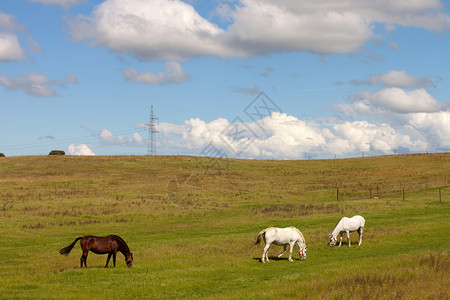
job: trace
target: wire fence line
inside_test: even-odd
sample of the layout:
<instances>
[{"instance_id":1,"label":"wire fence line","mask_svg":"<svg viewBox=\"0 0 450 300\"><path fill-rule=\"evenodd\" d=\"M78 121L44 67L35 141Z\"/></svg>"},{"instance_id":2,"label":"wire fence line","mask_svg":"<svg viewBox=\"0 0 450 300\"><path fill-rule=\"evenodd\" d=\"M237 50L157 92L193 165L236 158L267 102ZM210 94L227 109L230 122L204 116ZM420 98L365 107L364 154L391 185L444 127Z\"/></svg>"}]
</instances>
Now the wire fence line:
<instances>
[{"instance_id":1,"label":"wire fence line","mask_svg":"<svg viewBox=\"0 0 450 300\"><path fill-rule=\"evenodd\" d=\"M242 185L238 182L231 179L231 184L218 187L213 190L222 193L229 193L231 198L236 197L237 194L254 195L255 197L282 198L291 199L299 197L304 200L334 200L341 201L371 199L408 199L408 194L428 190L431 194L435 194L436 199L440 201L445 200L449 197L450 176L442 173L413 179L399 177L398 180L392 177L382 180L376 180L363 178L356 180L348 180L346 181L337 179L345 176L338 176L324 172L323 177L308 181L302 181L302 177L292 178L288 176L280 176L274 175L273 184L266 185L262 186L258 185ZM178 198L201 197L204 193L208 194L212 191L208 186L212 183L204 178L208 177L214 182L214 178L219 178L223 175L211 173L209 177L205 173L188 173L186 174L180 174L170 180L167 189L169 198ZM356 178L351 176L348 178Z\"/></svg>"},{"instance_id":2,"label":"wire fence line","mask_svg":"<svg viewBox=\"0 0 450 300\"><path fill-rule=\"evenodd\" d=\"M442 202L443 197L447 197L448 193L447 191L450 186L450 176L442 176L444 177L425 178L420 181L404 183L400 182L388 182L367 184L365 187L353 187L341 185L335 187L336 193L336 200L376 199L388 197L391 198L400 198L404 200L408 198L408 193L428 190L433 193L435 193L436 199Z\"/></svg>"}]
</instances>

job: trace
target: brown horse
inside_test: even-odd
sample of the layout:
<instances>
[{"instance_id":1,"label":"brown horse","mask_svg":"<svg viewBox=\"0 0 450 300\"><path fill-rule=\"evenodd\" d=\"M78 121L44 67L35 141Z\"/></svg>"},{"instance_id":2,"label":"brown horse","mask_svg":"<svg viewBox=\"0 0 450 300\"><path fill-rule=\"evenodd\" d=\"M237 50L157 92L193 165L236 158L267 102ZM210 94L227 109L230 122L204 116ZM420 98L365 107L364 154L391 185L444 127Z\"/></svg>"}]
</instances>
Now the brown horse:
<instances>
[{"instance_id":1,"label":"brown horse","mask_svg":"<svg viewBox=\"0 0 450 300\"><path fill-rule=\"evenodd\" d=\"M120 237L115 235L110 235L105 237L101 237L89 235L88 236L78 237L75 239L73 243L59 251L61 255L68 255L71 251L78 240L81 240L80 243L83 252L80 261L80 267L83 267L83 262L86 268L87 267L86 262L89 250L97 254L104 254L108 253L108 256L105 267L106 268L112 255L113 257L114 268L116 265L116 254L119 250L125 257L125 261L128 267L132 267L133 257L126 242Z\"/></svg>"}]
</instances>

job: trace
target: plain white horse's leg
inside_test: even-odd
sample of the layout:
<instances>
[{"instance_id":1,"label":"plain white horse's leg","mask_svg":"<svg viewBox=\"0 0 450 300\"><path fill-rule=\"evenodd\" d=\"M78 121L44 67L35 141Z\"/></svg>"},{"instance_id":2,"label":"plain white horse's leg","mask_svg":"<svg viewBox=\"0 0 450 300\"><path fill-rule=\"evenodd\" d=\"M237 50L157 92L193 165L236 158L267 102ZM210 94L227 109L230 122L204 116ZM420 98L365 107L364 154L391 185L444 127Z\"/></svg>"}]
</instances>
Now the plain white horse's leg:
<instances>
[{"instance_id":1,"label":"plain white horse's leg","mask_svg":"<svg viewBox=\"0 0 450 300\"><path fill-rule=\"evenodd\" d=\"M279 259L286 251L287 246L285 243L284 247L284 251L283 249L282 254L281 252L278 256Z\"/></svg>"},{"instance_id":2,"label":"plain white horse's leg","mask_svg":"<svg viewBox=\"0 0 450 300\"><path fill-rule=\"evenodd\" d=\"M342 240L343 232L340 232L340 242L338 247L341 247L342 243Z\"/></svg>"},{"instance_id":3,"label":"plain white horse's leg","mask_svg":"<svg viewBox=\"0 0 450 300\"><path fill-rule=\"evenodd\" d=\"M266 244L263 250L262 258L262 262L265 263L266 260L268 262L269 261L267 253L270 246L270 244Z\"/></svg>"},{"instance_id":4,"label":"plain white horse's leg","mask_svg":"<svg viewBox=\"0 0 450 300\"><path fill-rule=\"evenodd\" d=\"M360 237L358 246L360 246L362 243L363 227L362 226L359 230L359 237Z\"/></svg>"},{"instance_id":5,"label":"plain white horse's leg","mask_svg":"<svg viewBox=\"0 0 450 300\"><path fill-rule=\"evenodd\" d=\"M350 236L350 232L348 231L346 231L348 240L349 247L351 247Z\"/></svg>"},{"instance_id":6,"label":"plain white horse's leg","mask_svg":"<svg viewBox=\"0 0 450 300\"><path fill-rule=\"evenodd\" d=\"M289 258L288 260L291 262L293 261L292 258L292 252L295 244L296 243L292 242L290 243Z\"/></svg>"}]
</instances>

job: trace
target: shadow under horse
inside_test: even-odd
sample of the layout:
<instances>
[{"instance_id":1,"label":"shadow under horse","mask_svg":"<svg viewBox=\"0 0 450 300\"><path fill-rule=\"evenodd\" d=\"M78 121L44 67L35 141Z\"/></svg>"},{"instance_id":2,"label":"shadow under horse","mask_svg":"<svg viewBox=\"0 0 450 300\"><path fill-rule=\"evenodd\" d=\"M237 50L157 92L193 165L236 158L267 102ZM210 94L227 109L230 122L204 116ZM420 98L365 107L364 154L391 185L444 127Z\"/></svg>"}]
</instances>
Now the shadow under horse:
<instances>
[{"instance_id":1,"label":"shadow under horse","mask_svg":"<svg viewBox=\"0 0 450 300\"><path fill-rule=\"evenodd\" d=\"M132 267L133 256L128 246L124 240L120 237L116 235L110 235L105 237L101 237L89 235L81 237L77 237L73 242L73 243L58 252L62 255L68 255L71 251L78 240L81 240L80 243L83 252L80 261L80 267L83 267L83 262L85 267L87 267L86 262L89 250L97 254L104 254L108 253L108 256L105 267L107 267L112 255L113 259L114 268L116 265L116 256L117 252L121 252L125 256L125 261L128 267Z\"/></svg>"}]
</instances>

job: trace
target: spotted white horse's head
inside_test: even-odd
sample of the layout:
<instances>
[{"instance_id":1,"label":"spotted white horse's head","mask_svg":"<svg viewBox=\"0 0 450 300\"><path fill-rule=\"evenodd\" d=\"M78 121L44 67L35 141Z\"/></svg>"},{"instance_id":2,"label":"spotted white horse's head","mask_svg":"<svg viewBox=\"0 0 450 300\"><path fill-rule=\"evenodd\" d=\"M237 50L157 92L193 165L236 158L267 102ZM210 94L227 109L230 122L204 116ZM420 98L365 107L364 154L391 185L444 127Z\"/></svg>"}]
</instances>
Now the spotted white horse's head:
<instances>
[{"instance_id":1,"label":"spotted white horse's head","mask_svg":"<svg viewBox=\"0 0 450 300\"><path fill-rule=\"evenodd\" d=\"M300 260L306 260L306 257L307 247L303 247L299 249L299 252Z\"/></svg>"}]
</instances>

